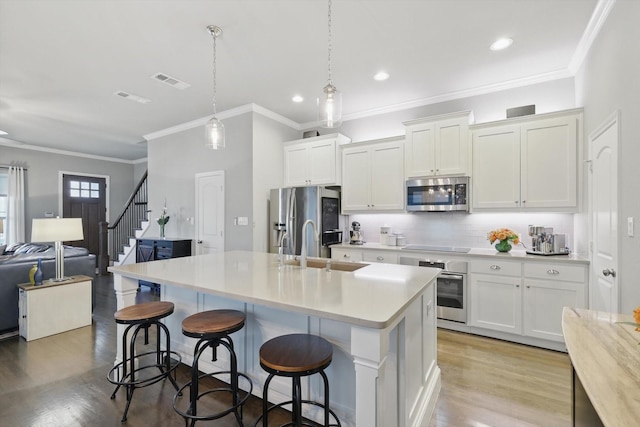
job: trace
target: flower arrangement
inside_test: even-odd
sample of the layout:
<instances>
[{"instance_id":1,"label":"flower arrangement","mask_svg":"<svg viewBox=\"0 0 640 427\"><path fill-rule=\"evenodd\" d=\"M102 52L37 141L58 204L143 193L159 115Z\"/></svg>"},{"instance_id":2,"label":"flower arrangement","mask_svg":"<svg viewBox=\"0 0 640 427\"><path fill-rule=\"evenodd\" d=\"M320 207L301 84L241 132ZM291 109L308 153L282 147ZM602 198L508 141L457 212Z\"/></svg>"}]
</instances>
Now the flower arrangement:
<instances>
[{"instance_id":1,"label":"flower arrangement","mask_svg":"<svg viewBox=\"0 0 640 427\"><path fill-rule=\"evenodd\" d=\"M170 217L167 213L166 201L165 199L165 204L163 208L161 216L157 220L158 225L159 223L160 229L160 237L164 238L165 234L164 230L165 226L169 221Z\"/></svg>"},{"instance_id":2,"label":"flower arrangement","mask_svg":"<svg viewBox=\"0 0 640 427\"><path fill-rule=\"evenodd\" d=\"M492 244L497 241L499 241L495 246L499 252L508 252L512 247L510 241L517 245L520 241L518 234L510 229L506 228L495 229L491 231L487 234L487 238L490 242Z\"/></svg>"}]
</instances>

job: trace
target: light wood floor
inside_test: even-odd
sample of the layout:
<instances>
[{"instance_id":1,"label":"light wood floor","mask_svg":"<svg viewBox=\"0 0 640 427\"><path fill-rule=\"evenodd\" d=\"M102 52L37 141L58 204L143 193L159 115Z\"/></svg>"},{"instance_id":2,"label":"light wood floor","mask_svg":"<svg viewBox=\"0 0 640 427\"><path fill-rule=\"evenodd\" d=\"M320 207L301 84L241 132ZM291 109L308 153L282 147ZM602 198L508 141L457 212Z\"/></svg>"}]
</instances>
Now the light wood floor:
<instances>
[{"instance_id":1,"label":"light wood floor","mask_svg":"<svg viewBox=\"0 0 640 427\"><path fill-rule=\"evenodd\" d=\"M0 340L0 426L28 427L121 426L120 420L125 401L124 392L120 391L115 401L109 398L114 387L105 379L115 357L115 325L113 321L115 302L111 277L96 277L98 297L92 326L37 340L28 343L17 336ZM438 363L442 371L442 391L430 427L506 427L527 426L562 427L570 425L570 363L565 354L454 332L439 330ZM126 426L183 426L184 422L173 410L171 402L174 392L168 382L136 390ZM261 401L253 397L245 407L244 414L245 425L252 425L261 410ZM234 419L230 415L224 419L197 425L235 426ZM188 382L188 368L181 366L178 373L178 384ZM145 287L138 297L139 301L155 299L154 295ZM278 425L283 423L283 414L277 414Z\"/></svg>"}]
</instances>

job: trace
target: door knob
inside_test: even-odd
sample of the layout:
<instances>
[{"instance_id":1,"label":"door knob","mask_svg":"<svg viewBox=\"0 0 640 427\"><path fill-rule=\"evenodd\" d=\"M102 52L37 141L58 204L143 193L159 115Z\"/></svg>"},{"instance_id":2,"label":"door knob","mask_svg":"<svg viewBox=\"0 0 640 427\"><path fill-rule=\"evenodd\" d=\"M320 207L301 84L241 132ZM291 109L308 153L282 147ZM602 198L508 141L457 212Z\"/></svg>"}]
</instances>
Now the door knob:
<instances>
[{"instance_id":1,"label":"door knob","mask_svg":"<svg viewBox=\"0 0 640 427\"><path fill-rule=\"evenodd\" d=\"M606 277L610 276L614 278L616 277L616 273L614 269L604 269L602 273Z\"/></svg>"}]
</instances>

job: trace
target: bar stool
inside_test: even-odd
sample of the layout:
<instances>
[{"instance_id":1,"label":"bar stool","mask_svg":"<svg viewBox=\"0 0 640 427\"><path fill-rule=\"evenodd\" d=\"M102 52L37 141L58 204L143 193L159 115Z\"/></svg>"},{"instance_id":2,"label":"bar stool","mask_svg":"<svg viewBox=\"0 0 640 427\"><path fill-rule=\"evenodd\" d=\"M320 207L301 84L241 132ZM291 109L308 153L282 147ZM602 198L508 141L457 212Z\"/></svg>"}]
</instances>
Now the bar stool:
<instances>
[{"instance_id":1,"label":"bar stool","mask_svg":"<svg viewBox=\"0 0 640 427\"><path fill-rule=\"evenodd\" d=\"M197 313L184 319L182 323L182 331L185 336L198 339L194 352L194 356L191 371L191 381L183 386L174 397L173 404L175 411L185 419L185 425L195 426L196 421L213 420L221 418L233 412L239 425L242 426L242 406L250 396L253 386L252 381L244 374L237 371L237 357L234 350L233 342L229 335L242 329L245 323L246 316L242 311L221 309ZM198 367L200 358L207 347L212 349L212 360L217 361L217 349L220 344L228 350L230 357L230 367L228 371L220 371L200 375ZM197 408L199 399L208 394L217 392L231 393L231 405L217 412L204 415L198 414ZM199 391L199 380L206 377L213 377L222 374L230 374L230 383L228 387L211 388L202 392ZM190 391L189 407L185 410L178 408L178 398L188 386ZM238 382L241 376L249 383L249 389L242 397Z\"/></svg>"},{"instance_id":2,"label":"bar stool","mask_svg":"<svg viewBox=\"0 0 640 427\"><path fill-rule=\"evenodd\" d=\"M264 385L263 394L263 412L256 422L256 427L262 418L262 427L268 427L268 413L276 408L291 404L292 408L292 422L286 425L297 426L313 426L317 425L303 421L302 412L302 404L310 404L324 408L324 426L329 427L330 414L338 424L330 424L334 426L342 426L336 414L329 407L329 386L327 377L324 371L330 364L332 360L333 350L331 344L326 340L317 336L306 334L290 334L271 339L262 345L259 352L261 366L269 375ZM274 376L292 377L292 400L268 407L268 387ZM322 376L324 383L324 405L314 401L302 400L301 389L301 377L312 375L318 373Z\"/></svg>"},{"instance_id":3,"label":"bar stool","mask_svg":"<svg viewBox=\"0 0 640 427\"><path fill-rule=\"evenodd\" d=\"M112 368L107 377L108 381L117 386L110 398L115 399L117 391L124 386L126 390L127 402L121 421L125 423L133 394L136 388L146 387L162 380L168 378L177 392L179 388L171 373L175 371L181 360L181 355L170 350L170 336L168 328L159 320L172 314L174 310L174 303L162 301L153 301L129 306L115 312L114 317L117 324L127 325L122 337L122 361ZM149 344L149 329L152 325L156 325L156 341L155 350L136 354L135 349L136 339L140 331L144 329L144 345ZM142 372L157 368L160 372L155 375L142 375ZM165 333L165 350L161 350L161 330ZM132 328L128 347L126 340ZM146 357L154 354L155 357Z\"/></svg>"}]
</instances>

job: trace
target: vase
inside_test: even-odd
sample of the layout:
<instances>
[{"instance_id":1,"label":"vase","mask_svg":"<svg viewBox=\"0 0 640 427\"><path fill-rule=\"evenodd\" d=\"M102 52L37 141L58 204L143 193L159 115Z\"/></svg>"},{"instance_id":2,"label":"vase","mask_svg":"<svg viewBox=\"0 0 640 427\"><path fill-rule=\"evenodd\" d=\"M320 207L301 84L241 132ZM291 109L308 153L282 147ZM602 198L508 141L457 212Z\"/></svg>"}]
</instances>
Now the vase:
<instances>
[{"instance_id":1,"label":"vase","mask_svg":"<svg viewBox=\"0 0 640 427\"><path fill-rule=\"evenodd\" d=\"M495 244L495 247L498 252L509 252L512 248L512 247L508 240L504 240Z\"/></svg>"},{"instance_id":2,"label":"vase","mask_svg":"<svg viewBox=\"0 0 640 427\"><path fill-rule=\"evenodd\" d=\"M31 285L33 286L35 283L35 281L34 276L37 270L37 264L34 264L29 271L29 280Z\"/></svg>"},{"instance_id":3,"label":"vase","mask_svg":"<svg viewBox=\"0 0 640 427\"><path fill-rule=\"evenodd\" d=\"M165 237L165 226L164 224L160 224L160 237L164 239Z\"/></svg>"},{"instance_id":4,"label":"vase","mask_svg":"<svg viewBox=\"0 0 640 427\"><path fill-rule=\"evenodd\" d=\"M42 269L41 260L39 257L37 264L36 270L34 274L34 286L38 286L42 285L43 281L43 274Z\"/></svg>"}]
</instances>

